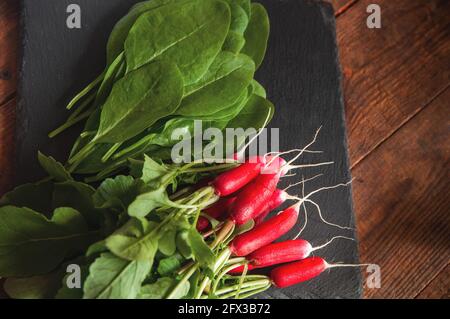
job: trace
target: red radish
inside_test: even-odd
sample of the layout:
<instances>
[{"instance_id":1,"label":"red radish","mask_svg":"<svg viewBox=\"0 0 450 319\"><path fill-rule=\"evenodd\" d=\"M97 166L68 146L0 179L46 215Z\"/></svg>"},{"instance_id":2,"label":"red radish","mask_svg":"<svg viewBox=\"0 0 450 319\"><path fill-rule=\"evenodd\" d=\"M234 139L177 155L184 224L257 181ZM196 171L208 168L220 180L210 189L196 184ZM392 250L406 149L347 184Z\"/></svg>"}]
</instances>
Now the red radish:
<instances>
[{"instance_id":1,"label":"red radish","mask_svg":"<svg viewBox=\"0 0 450 319\"><path fill-rule=\"evenodd\" d=\"M254 157L237 167L223 173L216 177L212 183L212 184L215 189L216 194L221 197L227 196L237 191L250 182L260 174L260 172L264 165L264 157Z\"/></svg>"},{"instance_id":2,"label":"red radish","mask_svg":"<svg viewBox=\"0 0 450 319\"><path fill-rule=\"evenodd\" d=\"M303 260L280 266L272 270L270 277L274 285L279 288L284 288L309 280L318 276L327 269L341 267L355 267L368 266L371 264L330 264L320 257L310 257Z\"/></svg>"},{"instance_id":3,"label":"red radish","mask_svg":"<svg viewBox=\"0 0 450 319\"><path fill-rule=\"evenodd\" d=\"M209 221L206 217L202 216L200 216L197 221L197 223L196 228L198 232L201 232L205 230L209 227L210 222Z\"/></svg>"},{"instance_id":4,"label":"red radish","mask_svg":"<svg viewBox=\"0 0 450 319\"><path fill-rule=\"evenodd\" d=\"M319 257L310 257L299 261L295 262L285 265L280 266L276 268L271 271L270 277L274 285L279 288L283 288L291 286L311 279L318 276L327 269L327 264L325 260Z\"/></svg>"},{"instance_id":5,"label":"red radish","mask_svg":"<svg viewBox=\"0 0 450 319\"><path fill-rule=\"evenodd\" d=\"M223 220L225 216L225 215L230 207L234 202L236 198L237 197L229 197L227 198L222 198L214 204L208 208L204 210L204 213L213 218L217 220ZM210 224L208 218L204 217L205 216L200 216L197 223L197 229L199 232L203 231L208 228L209 224Z\"/></svg>"},{"instance_id":6,"label":"red radish","mask_svg":"<svg viewBox=\"0 0 450 319\"><path fill-rule=\"evenodd\" d=\"M280 177L279 172L274 174L262 174L260 175L243 189L241 191L237 197L236 200L230 209L230 217L232 221L238 225L242 225L258 216L265 208L265 206L275 190Z\"/></svg>"},{"instance_id":7,"label":"red radish","mask_svg":"<svg viewBox=\"0 0 450 319\"><path fill-rule=\"evenodd\" d=\"M237 256L245 256L260 248L269 244L289 231L296 224L298 217L299 209L299 205L294 205L279 214L264 222L256 226L251 230L235 237L230 246L231 252Z\"/></svg>"},{"instance_id":8,"label":"red radish","mask_svg":"<svg viewBox=\"0 0 450 319\"><path fill-rule=\"evenodd\" d=\"M355 239L343 236L336 236L324 244L316 247L314 247L307 241L302 239L288 240L283 242L273 243L258 249L245 257L249 262L249 266L253 266L250 269L263 268L278 264L301 260L306 258L313 252L327 246L335 240L339 238L353 240ZM241 273L244 267L238 267L233 269L233 273Z\"/></svg>"},{"instance_id":9,"label":"red radish","mask_svg":"<svg viewBox=\"0 0 450 319\"><path fill-rule=\"evenodd\" d=\"M266 218L269 213L280 206L287 200L289 196L285 191L280 189L276 189L273 193L269 200L267 201L265 206L262 210L262 213L258 215L255 219L255 225L259 224Z\"/></svg>"}]
</instances>

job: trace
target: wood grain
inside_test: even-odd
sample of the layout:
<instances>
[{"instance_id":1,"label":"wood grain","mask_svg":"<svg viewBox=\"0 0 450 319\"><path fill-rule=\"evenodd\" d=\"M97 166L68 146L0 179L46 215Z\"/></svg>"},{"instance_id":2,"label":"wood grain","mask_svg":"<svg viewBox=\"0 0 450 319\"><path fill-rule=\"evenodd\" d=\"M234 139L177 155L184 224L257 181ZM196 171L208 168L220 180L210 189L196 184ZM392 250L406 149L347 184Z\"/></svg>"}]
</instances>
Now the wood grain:
<instances>
[{"instance_id":1,"label":"wood grain","mask_svg":"<svg viewBox=\"0 0 450 319\"><path fill-rule=\"evenodd\" d=\"M12 180L14 169L13 170L14 164L14 151L15 121L16 99L13 99L0 107L0 177L0 195L4 192L10 188Z\"/></svg>"},{"instance_id":2,"label":"wood grain","mask_svg":"<svg viewBox=\"0 0 450 319\"><path fill-rule=\"evenodd\" d=\"M450 205L450 197L443 195L448 193L449 185L447 170L450 163L449 159L450 147L448 143L450 132L448 125L448 102L450 98L449 88L421 112L353 169L355 210L357 214L361 261L380 265L382 273L382 289L366 289L365 297L402 298L413 298L428 285L430 279L437 275L450 261L450 216L448 212Z\"/></svg>"},{"instance_id":3,"label":"wood grain","mask_svg":"<svg viewBox=\"0 0 450 319\"><path fill-rule=\"evenodd\" d=\"M16 90L18 72L17 71L18 44L19 30L19 1L15 0L5 0L0 2L0 106L13 96Z\"/></svg>"},{"instance_id":4,"label":"wood grain","mask_svg":"<svg viewBox=\"0 0 450 319\"><path fill-rule=\"evenodd\" d=\"M434 97L445 89L450 81L450 18L450 2L445 0L400 0L396 1L384 0L376 1L381 7L382 29L367 29L366 24L366 9L371 0L360 0L337 19L337 32L342 66L345 78L344 84L351 163L355 165L419 111Z\"/></svg>"},{"instance_id":5,"label":"wood grain","mask_svg":"<svg viewBox=\"0 0 450 319\"><path fill-rule=\"evenodd\" d=\"M450 265L446 265L448 266L437 276L433 279L430 283L417 297L417 299L450 299Z\"/></svg>"}]
</instances>

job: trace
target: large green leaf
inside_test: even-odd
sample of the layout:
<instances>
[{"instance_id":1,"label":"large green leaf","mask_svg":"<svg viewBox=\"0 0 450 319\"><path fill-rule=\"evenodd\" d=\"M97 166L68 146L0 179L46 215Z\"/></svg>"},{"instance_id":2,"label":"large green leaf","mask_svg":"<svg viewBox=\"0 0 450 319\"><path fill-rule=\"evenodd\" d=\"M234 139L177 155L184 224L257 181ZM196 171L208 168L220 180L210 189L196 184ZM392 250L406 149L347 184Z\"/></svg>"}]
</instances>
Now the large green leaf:
<instances>
[{"instance_id":1,"label":"large green leaf","mask_svg":"<svg viewBox=\"0 0 450 319\"><path fill-rule=\"evenodd\" d=\"M223 51L217 57L205 75L196 83L185 88L185 94L180 106L176 112L177 114L189 117L202 117L213 114L235 103L238 98L251 82L254 74L254 63L248 56L240 54L236 55L230 52Z\"/></svg>"},{"instance_id":2,"label":"large green leaf","mask_svg":"<svg viewBox=\"0 0 450 319\"><path fill-rule=\"evenodd\" d=\"M264 58L266 52L270 29L270 23L268 15L266 10L261 4L257 3L253 3L251 6L251 16L249 24L246 30L244 35L246 42L244 47L241 52L251 57L254 61L257 69L258 69L262 62Z\"/></svg>"},{"instance_id":3,"label":"large green leaf","mask_svg":"<svg viewBox=\"0 0 450 319\"><path fill-rule=\"evenodd\" d=\"M182 97L183 87L183 83L178 68L172 63L157 61L148 64L130 73L116 83L113 88L111 94L105 103L102 109L99 128L96 136L93 141L97 142L112 143L122 142L138 134L153 124L162 117L172 114L178 106Z\"/></svg>"},{"instance_id":4,"label":"large green leaf","mask_svg":"<svg viewBox=\"0 0 450 319\"><path fill-rule=\"evenodd\" d=\"M151 262L147 261L130 261L117 257L110 253L104 253L89 267L89 275L86 280L84 286L84 299L134 299L138 295L142 283L151 269Z\"/></svg>"},{"instance_id":5,"label":"large green leaf","mask_svg":"<svg viewBox=\"0 0 450 319\"><path fill-rule=\"evenodd\" d=\"M147 12L141 15L131 29L125 43L125 51L128 70L134 70L145 64L158 58L168 59L176 63L180 69L186 86L196 82L207 70L222 46L229 29L230 21L230 10L228 5L222 1L212 0L205 1L203 0L169 4Z\"/></svg>"},{"instance_id":6,"label":"large green leaf","mask_svg":"<svg viewBox=\"0 0 450 319\"><path fill-rule=\"evenodd\" d=\"M10 205L10 206L25 207L41 213L50 218L53 205L52 204L52 200L54 185L53 181L48 180L44 180L36 183L26 184L19 186L10 192L4 195L0 200L0 207Z\"/></svg>"},{"instance_id":7,"label":"large green leaf","mask_svg":"<svg viewBox=\"0 0 450 319\"><path fill-rule=\"evenodd\" d=\"M55 210L52 220L30 209L11 206L0 207L0 276L7 277L21 277L37 275L48 273L57 267L67 255L76 251L82 251L91 243L96 240L97 233L89 233L82 217L78 212L70 208L62 208Z\"/></svg>"},{"instance_id":8,"label":"large green leaf","mask_svg":"<svg viewBox=\"0 0 450 319\"><path fill-rule=\"evenodd\" d=\"M127 37L131 28L136 21L139 17L141 15L147 11L157 8L171 2L173 2L176 0L153 0L149 1L145 1L138 3L131 8L127 15L120 19L114 27L112 31L108 40L107 49L107 66L111 65L116 58L123 52L124 48L124 44Z\"/></svg>"}]
</instances>

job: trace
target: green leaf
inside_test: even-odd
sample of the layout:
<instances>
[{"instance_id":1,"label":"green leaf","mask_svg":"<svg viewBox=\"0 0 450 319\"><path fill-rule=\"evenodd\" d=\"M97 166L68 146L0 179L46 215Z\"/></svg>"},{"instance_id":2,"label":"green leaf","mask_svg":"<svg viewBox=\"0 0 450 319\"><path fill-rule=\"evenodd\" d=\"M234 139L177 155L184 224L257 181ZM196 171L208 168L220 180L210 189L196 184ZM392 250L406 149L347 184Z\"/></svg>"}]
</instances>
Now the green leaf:
<instances>
[{"instance_id":1,"label":"green leaf","mask_svg":"<svg viewBox=\"0 0 450 319\"><path fill-rule=\"evenodd\" d=\"M159 239L158 246L160 252L167 256L170 256L174 254L176 250L176 235L177 233L175 229L168 229L163 233Z\"/></svg>"},{"instance_id":2,"label":"green leaf","mask_svg":"<svg viewBox=\"0 0 450 319\"><path fill-rule=\"evenodd\" d=\"M164 187L158 187L160 188L150 190L142 194L137 196L133 202L128 206L128 215L135 217L144 217L154 209L164 206L171 202Z\"/></svg>"},{"instance_id":3,"label":"green leaf","mask_svg":"<svg viewBox=\"0 0 450 319\"><path fill-rule=\"evenodd\" d=\"M268 15L266 10L261 4L257 3L252 3L251 8L251 17L247 28L244 35L246 42L244 47L241 52L251 57L254 61L257 69L258 69L262 62L264 58L266 52L270 29L270 23Z\"/></svg>"},{"instance_id":4,"label":"green leaf","mask_svg":"<svg viewBox=\"0 0 450 319\"><path fill-rule=\"evenodd\" d=\"M208 268L212 268L215 261L215 257L212 251L209 247L204 241L202 237L195 228L191 228L187 233L187 239L193 255L193 258L201 265Z\"/></svg>"},{"instance_id":5,"label":"green leaf","mask_svg":"<svg viewBox=\"0 0 450 319\"><path fill-rule=\"evenodd\" d=\"M252 60L247 56L240 54L236 55L230 52L223 51L217 57L205 75L199 81L192 85L186 87L183 101L176 112L176 114L188 117L195 117L209 115L219 111L227 106L233 105L250 83L253 77L255 68Z\"/></svg>"},{"instance_id":6,"label":"green leaf","mask_svg":"<svg viewBox=\"0 0 450 319\"><path fill-rule=\"evenodd\" d=\"M255 80L253 80L252 83L253 90L253 94L257 95L261 97L266 98L267 96L265 88L258 82Z\"/></svg>"},{"instance_id":7,"label":"green leaf","mask_svg":"<svg viewBox=\"0 0 450 319\"><path fill-rule=\"evenodd\" d=\"M223 49L223 50L235 53L239 53L245 45L245 40L244 36L238 33L231 31L230 31L224 44Z\"/></svg>"},{"instance_id":8,"label":"green leaf","mask_svg":"<svg viewBox=\"0 0 450 319\"><path fill-rule=\"evenodd\" d=\"M60 271L56 271L48 274L37 276L25 278L9 278L5 281L4 288L9 297L16 299L49 299L54 297L61 286L61 279L63 275Z\"/></svg>"},{"instance_id":9,"label":"green leaf","mask_svg":"<svg viewBox=\"0 0 450 319\"><path fill-rule=\"evenodd\" d=\"M185 85L193 84L205 73L220 50L227 35L230 23L230 10L227 4L221 1L211 0L209 1L192 1L170 4L147 12L141 15L131 29L125 43L125 48L128 70L134 70L158 58L163 58L172 61L179 66Z\"/></svg>"},{"instance_id":10,"label":"green leaf","mask_svg":"<svg viewBox=\"0 0 450 319\"><path fill-rule=\"evenodd\" d=\"M269 101L259 96L254 94L249 100L240 113L232 120L228 123L227 128L247 128L252 127L256 129L262 128L266 124L270 121L274 113L274 108L273 104Z\"/></svg>"},{"instance_id":11,"label":"green leaf","mask_svg":"<svg viewBox=\"0 0 450 319\"><path fill-rule=\"evenodd\" d=\"M115 81L119 78L122 78L125 72L125 61L124 54L122 51L116 58L109 66L106 71L104 78L100 87L97 92L97 95L95 101L95 105L98 107L102 105L106 100L110 93Z\"/></svg>"},{"instance_id":12,"label":"green leaf","mask_svg":"<svg viewBox=\"0 0 450 319\"><path fill-rule=\"evenodd\" d=\"M135 198L139 192L140 184L131 176L124 176L120 175L113 178L109 178L103 181L101 185L98 188L93 196L94 205L98 208L116 208L120 210L127 208L130 203L134 201Z\"/></svg>"},{"instance_id":13,"label":"green leaf","mask_svg":"<svg viewBox=\"0 0 450 319\"><path fill-rule=\"evenodd\" d=\"M157 269L158 275L159 273L162 277L163 276L170 274L178 270L181 266L184 259L180 254L177 253L171 256L160 260Z\"/></svg>"},{"instance_id":14,"label":"green leaf","mask_svg":"<svg viewBox=\"0 0 450 319\"><path fill-rule=\"evenodd\" d=\"M81 214L76 210L70 207L62 207L55 209L55 210L51 221L67 229L68 232L76 233L83 232L87 232L88 230L85 220Z\"/></svg>"},{"instance_id":15,"label":"green leaf","mask_svg":"<svg viewBox=\"0 0 450 319\"><path fill-rule=\"evenodd\" d=\"M41 213L50 218L53 205L52 204L52 200L54 184L53 182L48 180L44 180L39 182L30 184L26 184L19 186L10 192L6 194L1 198L0 202L0 206L8 206L6 205L21 207L25 207Z\"/></svg>"},{"instance_id":16,"label":"green leaf","mask_svg":"<svg viewBox=\"0 0 450 319\"><path fill-rule=\"evenodd\" d=\"M96 137L91 141L94 143L117 143L122 142L133 137L152 125L158 120L175 112L180 103L183 92L183 83L180 72L175 64L162 61L156 61L148 64L128 74L114 84L113 88L110 95L102 108L99 128Z\"/></svg>"},{"instance_id":17,"label":"green leaf","mask_svg":"<svg viewBox=\"0 0 450 319\"><path fill-rule=\"evenodd\" d=\"M131 218L127 223L111 235L106 240L106 245L112 253L120 257L129 260L149 261L151 264L158 249L158 243L159 237L157 224L153 222L149 222L144 219Z\"/></svg>"},{"instance_id":18,"label":"green leaf","mask_svg":"<svg viewBox=\"0 0 450 319\"><path fill-rule=\"evenodd\" d=\"M145 156L144 163L142 171L142 176L141 178L146 184L151 183L156 183L160 181L163 177L167 175L170 171L167 167L162 164L160 164L155 161L148 156L144 155Z\"/></svg>"},{"instance_id":19,"label":"green leaf","mask_svg":"<svg viewBox=\"0 0 450 319\"><path fill-rule=\"evenodd\" d=\"M86 280L84 286L84 294L83 298L88 299L133 299L138 295L142 283L151 269L151 262L147 261L131 261L125 260L108 253L104 253L89 267L89 275Z\"/></svg>"},{"instance_id":20,"label":"green leaf","mask_svg":"<svg viewBox=\"0 0 450 319\"><path fill-rule=\"evenodd\" d=\"M68 180L72 180L72 178L68 172L67 172L62 164L58 162L52 157L48 157L44 155L40 152L38 152L38 159L40 164L45 171L54 179L59 182L67 181Z\"/></svg>"},{"instance_id":21,"label":"green leaf","mask_svg":"<svg viewBox=\"0 0 450 319\"><path fill-rule=\"evenodd\" d=\"M22 277L45 274L56 268L68 254L77 251L81 252L91 243L95 241L97 234L87 232L84 224L80 221L82 217L79 213L70 208L58 209L55 213L53 219L49 220L42 215L30 209L11 206L0 207L0 276L7 277ZM72 226L71 221L76 221Z\"/></svg>"},{"instance_id":22,"label":"green leaf","mask_svg":"<svg viewBox=\"0 0 450 319\"><path fill-rule=\"evenodd\" d=\"M95 189L88 185L80 182L72 181L65 181L67 182L58 183L54 185L53 203L54 207L72 207L81 213L89 225L94 228L97 228L100 224L101 215L98 209L95 208L93 197Z\"/></svg>"},{"instance_id":23,"label":"green leaf","mask_svg":"<svg viewBox=\"0 0 450 319\"><path fill-rule=\"evenodd\" d=\"M112 64L115 59L121 54L124 49L124 44L127 37L131 28L136 21L139 17L141 15L147 11L161 6L174 1L175 0L152 0L138 3L131 8L127 15L124 16L114 27L110 35L107 46L107 57L108 65Z\"/></svg>"},{"instance_id":24,"label":"green leaf","mask_svg":"<svg viewBox=\"0 0 450 319\"><path fill-rule=\"evenodd\" d=\"M167 295L170 290L176 283L174 279L166 277L162 277L164 278L159 278L155 283L142 286L140 291L138 295L138 299L162 299Z\"/></svg>"},{"instance_id":25,"label":"green leaf","mask_svg":"<svg viewBox=\"0 0 450 319\"><path fill-rule=\"evenodd\" d=\"M108 251L108 249L106 245L106 241L105 240L101 240L89 246L85 254L86 257L90 257Z\"/></svg>"},{"instance_id":26,"label":"green leaf","mask_svg":"<svg viewBox=\"0 0 450 319\"><path fill-rule=\"evenodd\" d=\"M176 243L177 249L181 254L184 258L188 259L192 257L192 250L188 239L189 235L189 231L185 230L178 233L176 239Z\"/></svg>"}]
</instances>

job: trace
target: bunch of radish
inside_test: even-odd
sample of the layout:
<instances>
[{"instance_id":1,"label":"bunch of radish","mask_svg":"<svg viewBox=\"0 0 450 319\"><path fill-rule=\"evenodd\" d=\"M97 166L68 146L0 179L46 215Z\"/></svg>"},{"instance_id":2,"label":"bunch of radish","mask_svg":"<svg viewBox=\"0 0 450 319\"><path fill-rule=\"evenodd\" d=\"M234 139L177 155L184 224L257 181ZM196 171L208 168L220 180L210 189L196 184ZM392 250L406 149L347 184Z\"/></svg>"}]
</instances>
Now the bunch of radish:
<instances>
[{"instance_id":1,"label":"bunch of radish","mask_svg":"<svg viewBox=\"0 0 450 319\"><path fill-rule=\"evenodd\" d=\"M286 189L277 188L278 182L289 170L299 167L291 165L292 161L287 162L279 156L261 156L252 158L239 166L221 174L211 181L210 185L221 199L203 212L204 216L198 219L197 229L201 232L205 231L210 225L209 219L214 219L220 221L213 247L222 244L226 244L221 253L226 252L230 258L227 264L227 274L240 276L251 270L279 265L270 272L270 280L273 285L281 288L297 284L315 277L330 268L348 266L352 267L361 265L330 264L320 257L309 257L312 253L327 246L337 238L352 239L344 236L336 236L321 246L313 247L308 241L296 238L280 242L274 242L292 230L297 223L301 206L306 202L314 203L308 198L321 190L335 188L346 184L341 184L330 187L325 187L300 198L287 193ZM254 220L254 227L250 230L236 236L227 242L226 240L235 228ZM268 214L290 199L294 199L298 202L267 220ZM321 219L327 223L344 229L349 228L326 222L320 214Z\"/></svg>"}]
</instances>

